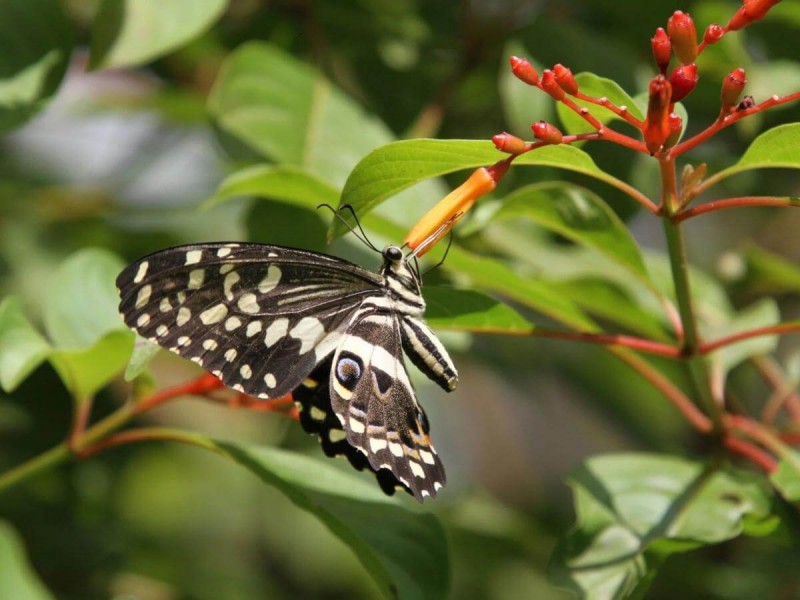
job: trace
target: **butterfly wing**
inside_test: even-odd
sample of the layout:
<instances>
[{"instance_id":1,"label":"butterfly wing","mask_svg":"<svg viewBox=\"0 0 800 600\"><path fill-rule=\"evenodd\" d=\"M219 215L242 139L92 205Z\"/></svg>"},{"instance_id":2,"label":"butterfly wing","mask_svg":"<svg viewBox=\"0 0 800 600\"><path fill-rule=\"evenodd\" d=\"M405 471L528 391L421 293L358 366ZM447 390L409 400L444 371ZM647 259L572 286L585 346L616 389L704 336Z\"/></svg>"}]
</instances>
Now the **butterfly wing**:
<instances>
[{"instance_id":1,"label":"butterfly wing","mask_svg":"<svg viewBox=\"0 0 800 600\"><path fill-rule=\"evenodd\" d=\"M335 349L340 335L356 307L382 284L380 276L346 261L314 252L262 244L211 243L176 247L151 254L128 266L116 279L121 298L120 310L127 325L144 337L203 366L230 387L260 398L280 397L297 387L316 365Z\"/></svg>"},{"instance_id":2,"label":"butterfly wing","mask_svg":"<svg viewBox=\"0 0 800 600\"><path fill-rule=\"evenodd\" d=\"M425 497L434 497L446 481L443 465L430 441L427 417L418 403L403 361L400 325L394 313L372 309L370 300L365 300L352 322L343 333L335 354L330 375L331 405L346 433L347 441L367 458L372 469L377 472L385 468L420 501Z\"/></svg>"},{"instance_id":3,"label":"butterfly wing","mask_svg":"<svg viewBox=\"0 0 800 600\"><path fill-rule=\"evenodd\" d=\"M368 469L374 472L380 486L386 494L392 495L398 487L403 488L410 492L388 469L373 470L366 455L359 451L348 442L342 425L331 406L329 376L333 361L333 352L313 370L293 392L293 397L299 410L299 421L306 432L317 435L324 452L328 457L344 456L356 470Z\"/></svg>"}]
</instances>

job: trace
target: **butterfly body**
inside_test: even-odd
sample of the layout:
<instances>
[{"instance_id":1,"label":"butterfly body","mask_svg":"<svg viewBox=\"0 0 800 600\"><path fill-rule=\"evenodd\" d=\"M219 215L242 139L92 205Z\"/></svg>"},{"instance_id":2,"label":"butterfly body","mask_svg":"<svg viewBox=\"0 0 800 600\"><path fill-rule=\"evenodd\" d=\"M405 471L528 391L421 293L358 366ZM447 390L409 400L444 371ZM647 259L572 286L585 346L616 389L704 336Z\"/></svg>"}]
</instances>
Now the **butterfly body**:
<instances>
[{"instance_id":1,"label":"butterfly body","mask_svg":"<svg viewBox=\"0 0 800 600\"><path fill-rule=\"evenodd\" d=\"M125 322L142 336L203 366L231 388L262 399L276 398L292 392L300 408L301 422L306 430L319 436L328 455L344 454L355 467L374 470L384 491L400 485L420 500L436 493L446 481L442 464L429 440L427 419L417 400L403 361L404 351L418 368L448 392L457 386L457 371L443 346L422 320L425 308L419 278L398 247L389 246L382 252L383 264L379 274L349 262L319 253L264 244L212 243L171 248L146 256L125 269L116 280L121 296L120 310Z\"/></svg>"}]
</instances>

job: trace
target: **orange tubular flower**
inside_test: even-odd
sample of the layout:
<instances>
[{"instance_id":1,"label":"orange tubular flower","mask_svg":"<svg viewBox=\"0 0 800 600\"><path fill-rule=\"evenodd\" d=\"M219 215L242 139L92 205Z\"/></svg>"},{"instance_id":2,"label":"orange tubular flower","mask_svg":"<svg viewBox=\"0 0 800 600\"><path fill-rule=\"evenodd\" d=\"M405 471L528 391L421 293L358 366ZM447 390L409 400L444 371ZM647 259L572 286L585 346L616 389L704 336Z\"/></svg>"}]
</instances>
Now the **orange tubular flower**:
<instances>
[{"instance_id":1,"label":"orange tubular flower","mask_svg":"<svg viewBox=\"0 0 800 600\"><path fill-rule=\"evenodd\" d=\"M664 144L671 132L669 121L672 91L670 83L662 74L652 79L649 86L649 98L647 115L642 127L643 137L648 150L652 155L659 151Z\"/></svg>"},{"instance_id":2,"label":"orange tubular flower","mask_svg":"<svg viewBox=\"0 0 800 600\"><path fill-rule=\"evenodd\" d=\"M721 101L723 110L728 111L732 110L737 105L740 96L746 84L746 77L745 70L741 68L737 68L726 76L723 82L721 93Z\"/></svg>"},{"instance_id":3,"label":"orange tubular flower","mask_svg":"<svg viewBox=\"0 0 800 600\"><path fill-rule=\"evenodd\" d=\"M578 91L578 85L570 69L561 64L556 64L553 69L555 79L559 86L567 93L574 96Z\"/></svg>"},{"instance_id":4,"label":"orange tubular flower","mask_svg":"<svg viewBox=\"0 0 800 600\"><path fill-rule=\"evenodd\" d=\"M492 140L496 148L500 151L515 155L525 152L527 148L526 143L521 139L513 135L506 132L493 136Z\"/></svg>"},{"instance_id":5,"label":"orange tubular flower","mask_svg":"<svg viewBox=\"0 0 800 600\"><path fill-rule=\"evenodd\" d=\"M418 256L422 256L447 234L480 197L496 188L497 183L508 169L510 159L505 159L490 167L483 167L476 169L464 183L452 191L427 213L414 225L405 238L404 243Z\"/></svg>"},{"instance_id":6,"label":"orange tubular flower","mask_svg":"<svg viewBox=\"0 0 800 600\"><path fill-rule=\"evenodd\" d=\"M559 129L543 120L541 120L531 126L532 132L536 138L551 144L558 144L562 143L563 135Z\"/></svg>"},{"instance_id":7,"label":"orange tubular flower","mask_svg":"<svg viewBox=\"0 0 800 600\"><path fill-rule=\"evenodd\" d=\"M542 72L541 82L540 82L542 91L543 90L556 100L561 101L566 95L566 93L556 80L555 74L552 70L546 69Z\"/></svg>"},{"instance_id":8,"label":"orange tubular flower","mask_svg":"<svg viewBox=\"0 0 800 600\"><path fill-rule=\"evenodd\" d=\"M691 64L681 66L673 70L670 75L669 80L672 90L672 96L671 100L673 103L681 101L684 98L694 89L698 81L697 68L695 64Z\"/></svg>"},{"instance_id":9,"label":"orange tubular flower","mask_svg":"<svg viewBox=\"0 0 800 600\"><path fill-rule=\"evenodd\" d=\"M693 63L698 53L697 35L694 22L690 15L681 11L676 11L669 19L667 25L667 31L672 44L673 51L683 65Z\"/></svg>"},{"instance_id":10,"label":"orange tubular flower","mask_svg":"<svg viewBox=\"0 0 800 600\"><path fill-rule=\"evenodd\" d=\"M539 76L535 68L526 60L517 56L513 56L509 59L512 69L512 73L520 80L530 85L536 86L539 81Z\"/></svg>"}]
</instances>

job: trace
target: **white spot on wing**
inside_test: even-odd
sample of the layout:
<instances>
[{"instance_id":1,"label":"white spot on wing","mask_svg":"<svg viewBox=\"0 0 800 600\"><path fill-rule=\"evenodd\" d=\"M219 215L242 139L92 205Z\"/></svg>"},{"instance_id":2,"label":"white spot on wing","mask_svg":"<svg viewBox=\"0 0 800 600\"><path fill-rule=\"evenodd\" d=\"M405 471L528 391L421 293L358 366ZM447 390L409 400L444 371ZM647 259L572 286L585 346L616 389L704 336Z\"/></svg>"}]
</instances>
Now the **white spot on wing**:
<instances>
[{"instance_id":1,"label":"white spot on wing","mask_svg":"<svg viewBox=\"0 0 800 600\"><path fill-rule=\"evenodd\" d=\"M238 306L241 311L246 313L251 314L257 313L260 309L257 299L255 295L251 293L245 293L239 298L238 302Z\"/></svg>"},{"instance_id":2,"label":"white spot on wing","mask_svg":"<svg viewBox=\"0 0 800 600\"><path fill-rule=\"evenodd\" d=\"M267 271L267 274L258 285L259 292L266 294L273 290L279 282L282 274L280 268L275 265L270 265Z\"/></svg>"},{"instance_id":3,"label":"white spot on wing","mask_svg":"<svg viewBox=\"0 0 800 600\"><path fill-rule=\"evenodd\" d=\"M287 318L281 318L276 320L268 326L265 335L265 343L267 347L270 347L285 336L287 332L289 322Z\"/></svg>"},{"instance_id":4,"label":"white spot on wing","mask_svg":"<svg viewBox=\"0 0 800 600\"><path fill-rule=\"evenodd\" d=\"M257 320L250 322L247 327L246 332L247 337L251 337L259 333L262 329L262 322Z\"/></svg>"},{"instance_id":5,"label":"white spot on wing","mask_svg":"<svg viewBox=\"0 0 800 600\"><path fill-rule=\"evenodd\" d=\"M230 348L225 352L224 357L227 362L233 362L235 359L238 353L236 349L234 348Z\"/></svg>"},{"instance_id":6,"label":"white spot on wing","mask_svg":"<svg viewBox=\"0 0 800 600\"><path fill-rule=\"evenodd\" d=\"M216 253L218 257L223 258L227 256L231 253L231 249L227 247L223 247L219 249L218 249L217 253Z\"/></svg>"},{"instance_id":7,"label":"white spot on wing","mask_svg":"<svg viewBox=\"0 0 800 600\"><path fill-rule=\"evenodd\" d=\"M241 279L238 273L234 271L232 271L226 275L223 284L224 291L225 295L229 300L233 299L232 287Z\"/></svg>"},{"instance_id":8,"label":"white spot on wing","mask_svg":"<svg viewBox=\"0 0 800 600\"><path fill-rule=\"evenodd\" d=\"M289 333L290 336L297 339L301 342L301 347L298 353L303 354L311 350L323 336L325 332L323 325L319 320L313 317L303 317L292 329Z\"/></svg>"},{"instance_id":9,"label":"white spot on wing","mask_svg":"<svg viewBox=\"0 0 800 600\"><path fill-rule=\"evenodd\" d=\"M401 445L397 443L391 443L391 441L388 445L390 451L393 455L398 457L402 457L404 453Z\"/></svg>"},{"instance_id":10,"label":"white spot on wing","mask_svg":"<svg viewBox=\"0 0 800 600\"><path fill-rule=\"evenodd\" d=\"M147 271L149 267L149 261L143 261L140 265L134 278L133 282L137 284L143 280L146 275Z\"/></svg>"},{"instance_id":11,"label":"white spot on wing","mask_svg":"<svg viewBox=\"0 0 800 600\"><path fill-rule=\"evenodd\" d=\"M146 325L150 322L150 315L147 313L143 313L138 317L137 322L137 326L142 327Z\"/></svg>"},{"instance_id":12,"label":"white spot on wing","mask_svg":"<svg viewBox=\"0 0 800 600\"><path fill-rule=\"evenodd\" d=\"M161 301L159 305L159 310L164 313L170 312L172 308L172 307L168 298L164 297Z\"/></svg>"},{"instance_id":13,"label":"white spot on wing","mask_svg":"<svg viewBox=\"0 0 800 600\"><path fill-rule=\"evenodd\" d=\"M167 326L162 324L158 326L156 330L156 334L160 337L162 337L168 334L169 330Z\"/></svg>"},{"instance_id":14,"label":"white spot on wing","mask_svg":"<svg viewBox=\"0 0 800 600\"><path fill-rule=\"evenodd\" d=\"M356 433L363 433L365 430L365 424L360 421L356 419L351 417L349 421L350 430Z\"/></svg>"},{"instance_id":15,"label":"white spot on wing","mask_svg":"<svg viewBox=\"0 0 800 600\"><path fill-rule=\"evenodd\" d=\"M178 311L176 319L176 323L180 328L187 323L191 318L191 311L186 307L181 307Z\"/></svg>"},{"instance_id":16,"label":"white spot on wing","mask_svg":"<svg viewBox=\"0 0 800 600\"><path fill-rule=\"evenodd\" d=\"M219 269L219 273L223 275L228 273L229 272L234 268L234 264L232 263L227 263L222 265Z\"/></svg>"},{"instance_id":17,"label":"white spot on wing","mask_svg":"<svg viewBox=\"0 0 800 600\"><path fill-rule=\"evenodd\" d=\"M313 420L320 421L324 421L326 417L326 413L322 410L315 406L311 406L310 415Z\"/></svg>"},{"instance_id":18,"label":"white spot on wing","mask_svg":"<svg viewBox=\"0 0 800 600\"><path fill-rule=\"evenodd\" d=\"M275 376L271 373L267 373L264 377L265 384L270 388L274 388L276 386L277 382Z\"/></svg>"},{"instance_id":19,"label":"white spot on wing","mask_svg":"<svg viewBox=\"0 0 800 600\"><path fill-rule=\"evenodd\" d=\"M186 265L195 264L200 262L202 255L202 251L200 250L187 251L185 263Z\"/></svg>"},{"instance_id":20,"label":"white spot on wing","mask_svg":"<svg viewBox=\"0 0 800 600\"><path fill-rule=\"evenodd\" d=\"M338 429L331 429L328 433L328 437L332 443L336 443L345 439L346 439L346 432L342 430Z\"/></svg>"},{"instance_id":21,"label":"white spot on wing","mask_svg":"<svg viewBox=\"0 0 800 600\"><path fill-rule=\"evenodd\" d=\"M424 470L421 465L416 462L412 460L407 462L410 467L413 474L418 478L425 479L426 476Z\"/></svg>"},{"instance_id":22,"label":"white spot on wing","mask_svg":"<svg viewBox=\"0 0 800 600\"><path fill-rule=\"evenodd\" d=\"M435 462L433 454L425 450L421 449L420 448L419 453L424 462L431 465L435 464Z\"/></svg>"},{"instance_id":23,"label":"white spot on wing","mask_svg":"<svg viewBox=\"0 0 800 600\"><path fill-rule=\"evenodd\" d=\"M187 336L182 336L177 339L178 346L187 346L191 343L191 339Z\"/></svg>"},{"instance_id":24,"label":"white spot on wing","mask_svg":"<svg viewBox=\"0 0 800 600\"><path fill-rule=\"evenodd\" d=\"M215 340L211 339L206 339L203 343L203 348L207 350L207 351L211 351L215 350L218 346L218 344Z\"/></svg>"},{"instance_id":25,"label":"white spot on wing","mask_svg":"<svg viewBox=\"0 0 800 600\"><path fill-rule=\"evenodd\" d=\"M148 284L140 289L137 295L135 304L135 308L139 309L145 306L148 302L152 292L152 286Z\"/></svg>"},{"instance_id":26,"label":"white spot on wing","mask_svg":"<svg viewBox=\"0 0 800 600\"><path fill-rule=\"evenodd\" d=\"M191 271L189 275L189 280L187 285L188 289L199 289L202 285L204 281L205 275L205 269L200 268Z\"/></svg>"},{"instance_id":27,"label":"white spot on wing","mask_svg":"<svg viewBox=\"0 0 800 600\"><path fill-rule=\"evenodd\" d=\"M228 313L228 309L224 304L220 303L204 311L200 315L200 319L204 325L209 325L218 323L226 317Z\"/></svg>"},{"instance_id":28,"label":"white spot on wing","mask_svg":"<svg viewBox=\"0 0 800 600\"><path fill-rule=\"evenodd\" d=\"M246 364L241 366L240 370L240 374L243 379L249 379L252 375L252 370L250 366Z\"/></svg>"},{"instance_id":29,"label":"white spot on wing","mask_svg":"<svg viewBox=\"0 0 800 600\"><path fill-rule=\"evenodd\" d=\"M388 443L385 439L374 438L370 438L369 442L370 450L373 452L377 452L382 450L387 447Z\"/></svg>"},{"instance_id":30,"label":"white spot on wing","mask_svg":"<svg viewBox=\"0 0 800 600\"><path fill-rule=\"evenodd\" d=\"M235 317L229 317L225 322L224 326L227 331L232 331L241 326L243 322L239 318Z\"/></svg>"}]
</instances>

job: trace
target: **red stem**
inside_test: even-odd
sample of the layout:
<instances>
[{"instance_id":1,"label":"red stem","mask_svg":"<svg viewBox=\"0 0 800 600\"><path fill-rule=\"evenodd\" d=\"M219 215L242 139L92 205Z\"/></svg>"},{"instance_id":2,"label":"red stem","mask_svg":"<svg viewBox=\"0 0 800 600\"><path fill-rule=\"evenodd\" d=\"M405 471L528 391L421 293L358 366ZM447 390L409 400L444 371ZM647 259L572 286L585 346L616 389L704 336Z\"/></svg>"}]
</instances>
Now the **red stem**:
<instances>
[{"instance_id":1,"label":"red stem","mask_svg":"<svg viewBox=\"0 0 800 600\"><path fill-rule=\"evenodd\" d=\"M553 339L560 339L576 341L608 346L620 346L652 354L678 359L681 355L680 349L674 346L643 338L618 334L595 333L554 330L536 328L520 334ZM509 334L505 330L503 334Z\"/></svg>"},{"instance_id":2,"label":"red stem","mask_svg":"<svg viewBox=\"0 0 800 600\"><path fill-rule=\"evenodd\" d=\"M705 130L679 144L672 148L668 155L672 158L676 158L691 149L701 144L713 136L719 131L748 116L778 105L785 104L800 99L800 92L796 92L783 97L773 96L761 103L748 109L740 110L722 115Z\"/></svg>"},{"instance_id":3,"label":"red stem","mask_svg":"<svg viewBox=\"0 0 800 600\"><path fill-rule=\"evenodd\" d=\"M765 471L772 474L777 468L777 461L767 452L751 443L734 436L726 435L723 441L724 445L731 451L748 459L757 465Z\"/></svg>"},{"instance_id":4,"label":"red stem","mask_svg":"<svg viewBox=\"0 0 800 600\"><path fill-rule=\"evenodd\" d=\"M785 197L753 196L745 196L712 201L706 203L695 207L683 210L676 214L673 218L673 222L678 222L704 214L709 212L733 208L764 206L789 207L800 207L800 202L799 198Z\"/></svg>"},{"instance_id":5,"label":"red stem","mask_svg":"<svg viewBox=\"0 0 800 600\"><path fill-rule=\"evenodd\" d=\"M180 396L189 395L196 395L203 396L214 390L224 388L224 384L216 377L208 373L186 383L159 391L139 401L134 408L134 414L139 414L148 411L165 402Z\"/></svg>"},{"instance_id":6,"label":"red stem","mask_svg":"<svg viewBox=\"0 0 800 600\"><path fill-rule=\"evenodd\" d=\"M642 128L642 122L632 116L626 107L619 107L615 104L605 97L598 98L578 92L574 96L580 99L606 108L638 129Z\"/></svg>"},{"instance_id":7,"label":"red stem","mask_svg":"<svg viewBox=\"0 0 800 600\"><path fill-rule=\"evenodd\" d=\"M757 328L737 333L709 342L700 344L699 351L702 354L707 354L727 345L751 338L769 335L800 332L800 322L790 322L761 328Z\"/></svg>"}]
</instances>

